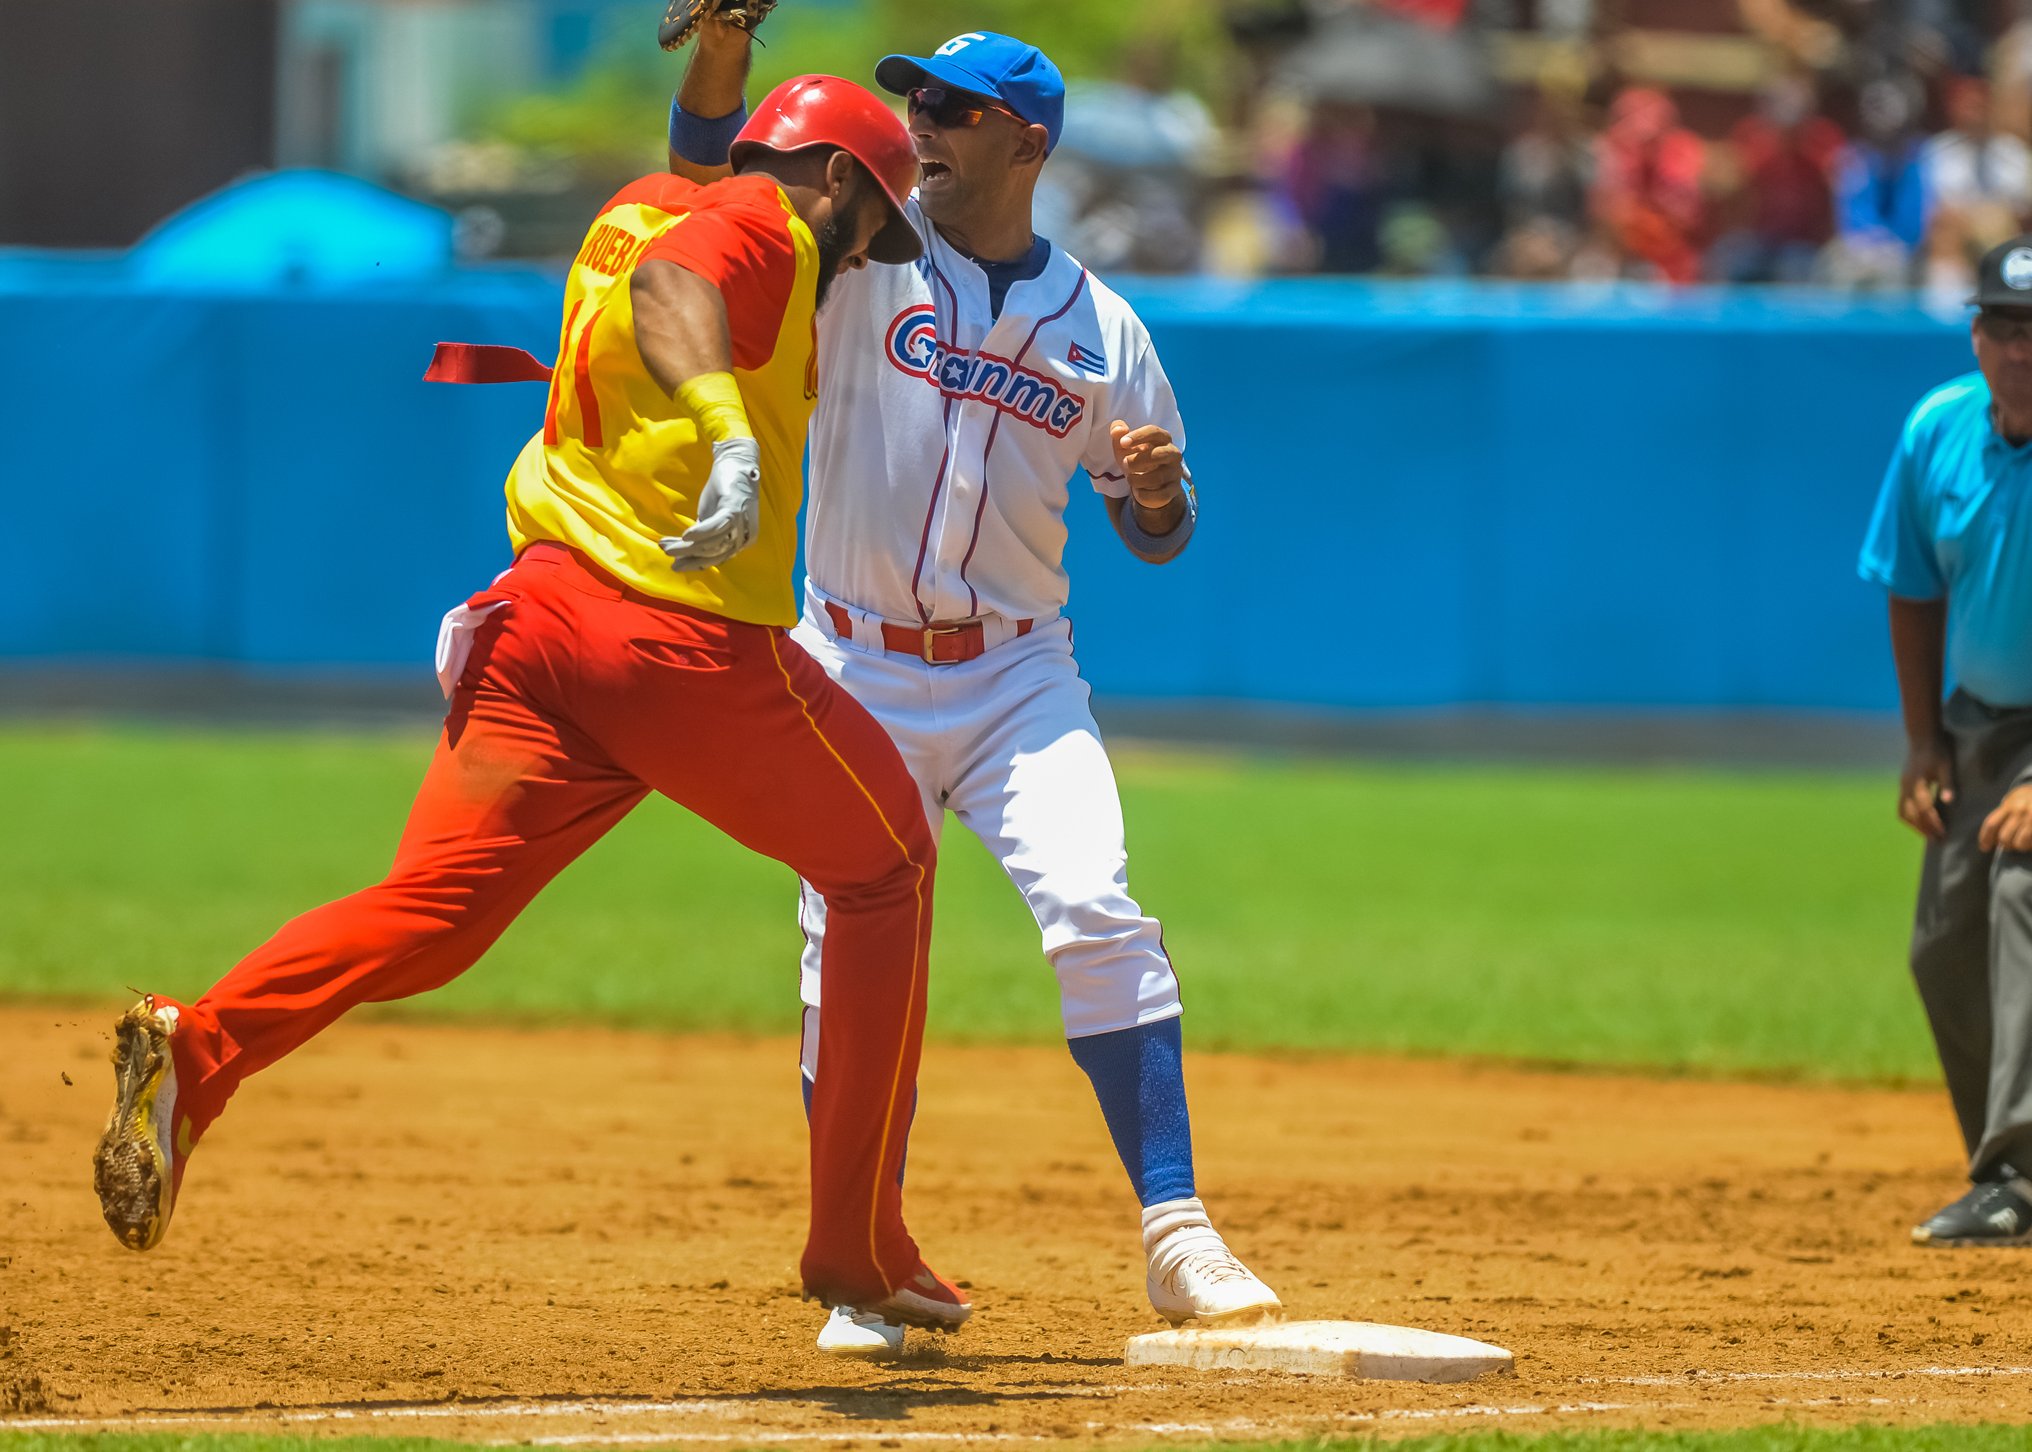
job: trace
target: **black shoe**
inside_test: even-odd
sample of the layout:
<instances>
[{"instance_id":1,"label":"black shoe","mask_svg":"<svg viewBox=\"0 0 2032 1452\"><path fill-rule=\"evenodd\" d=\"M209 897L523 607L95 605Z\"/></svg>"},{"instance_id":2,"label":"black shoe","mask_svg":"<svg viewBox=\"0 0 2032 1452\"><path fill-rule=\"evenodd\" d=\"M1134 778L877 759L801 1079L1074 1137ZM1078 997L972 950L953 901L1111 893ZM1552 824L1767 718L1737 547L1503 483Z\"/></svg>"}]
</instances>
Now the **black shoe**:
<instances>
[{"instance_id":1,"label":"black shoe","mask_svg":"<svg viewBox=\"0 0 2032 1452\"><path fill-rule=\"evenodd\" d=\"M2016 1177L2000 1182L1979 1183L1912 1231L1914 1244L1931 1247L2032 1245L2032 1180Z\"/></svg>"}]
</instances>

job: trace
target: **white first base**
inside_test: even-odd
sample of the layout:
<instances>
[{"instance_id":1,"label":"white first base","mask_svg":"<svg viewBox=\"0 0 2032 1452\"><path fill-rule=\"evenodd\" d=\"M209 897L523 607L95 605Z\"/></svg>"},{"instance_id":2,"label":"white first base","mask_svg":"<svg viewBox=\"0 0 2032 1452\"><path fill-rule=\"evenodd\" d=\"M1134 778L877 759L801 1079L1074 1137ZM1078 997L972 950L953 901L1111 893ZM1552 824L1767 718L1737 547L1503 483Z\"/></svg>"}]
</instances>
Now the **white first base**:
<instances>
[{"instance_id":1,"label":"white first base","mask_svg":"<svg viewBox=\"0 0 2032 1452\"><path fill-rule=\"evenodd\" d=\"M1514 1359L1509 1351L1466 1338L1411 1328L1347 1321L1298 1321L1231 1328L1184 1329L1136 1335L1127 1341L1125 1359L1130 1365L1175 1365L1208 1370L1267 1370L1355 1378L1444 1383L1466 1381L1487 1373L1511 1371Z\"/></svg>"}]
</instances>

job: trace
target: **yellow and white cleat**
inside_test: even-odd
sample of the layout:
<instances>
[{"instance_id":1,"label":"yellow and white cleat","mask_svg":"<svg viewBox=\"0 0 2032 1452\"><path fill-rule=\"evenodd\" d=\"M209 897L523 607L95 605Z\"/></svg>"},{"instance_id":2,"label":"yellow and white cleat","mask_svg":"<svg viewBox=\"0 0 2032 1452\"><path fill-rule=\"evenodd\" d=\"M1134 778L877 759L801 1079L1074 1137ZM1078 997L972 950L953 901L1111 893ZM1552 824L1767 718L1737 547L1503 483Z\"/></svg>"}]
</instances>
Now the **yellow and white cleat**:
<instances>
[{"instance_id":1,"label":"yellow and white cleat","mask_svg":"<svg viewBox=\"0 0 2032 1452\"><path fill-rule=\"evenodd\" d=\"M106 1222L123 1244L139 1252L159 1244L167 1229L188 1152L188 1118L177 1119L178 1088L170 1042L178 1021L175 1007L156 1008L153 999L145 999L122 1016L116 1025L113 1056L117 1101L93 1155L94 1181Z\"/></svg>"}]
</instances>

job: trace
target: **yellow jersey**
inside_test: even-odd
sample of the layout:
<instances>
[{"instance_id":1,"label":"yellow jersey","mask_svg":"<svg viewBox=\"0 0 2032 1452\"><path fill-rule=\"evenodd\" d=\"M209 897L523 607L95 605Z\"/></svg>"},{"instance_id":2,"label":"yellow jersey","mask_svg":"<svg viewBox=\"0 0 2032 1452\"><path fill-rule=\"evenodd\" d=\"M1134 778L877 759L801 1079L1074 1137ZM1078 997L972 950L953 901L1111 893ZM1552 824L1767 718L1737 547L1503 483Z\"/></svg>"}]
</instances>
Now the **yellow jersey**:
<instances>
[{"instance_id":1,"label":"yellow jersey","mask_svg":"<svg viewBox=\"0 0 2032 1452\"><path fill-rule=\"evenodd\" d=\"M542 430L525 445L506 482L508 529L517 552L538 539L563 542L638 591L741 621L788 627L798 616L793 577L806 429L817 396L815 318L819 250L813 235L771 178L737 177L702 186L672 175L654 175L626 186L601 210L568 274L563 320ZM653 259L682 265L717 286L726 300L737 381L759 448L761 517L757 538L719 568L679 573L657 543L692 526L712 462L711 448L689 411L659 387L645 366L636 343L630 285L636 267Z\"/></svg>"}]
</instances>

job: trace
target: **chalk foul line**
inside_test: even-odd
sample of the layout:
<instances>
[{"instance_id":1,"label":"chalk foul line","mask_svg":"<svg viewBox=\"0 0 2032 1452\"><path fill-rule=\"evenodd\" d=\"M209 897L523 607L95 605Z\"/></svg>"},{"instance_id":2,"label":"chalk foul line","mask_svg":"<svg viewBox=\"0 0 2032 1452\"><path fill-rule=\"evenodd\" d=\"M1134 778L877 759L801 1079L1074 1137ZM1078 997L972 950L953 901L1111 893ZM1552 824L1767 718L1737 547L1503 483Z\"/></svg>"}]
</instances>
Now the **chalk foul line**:
<instances>
[{"instance_id":1,"label":"chalk foul line","mask_svg":"<svg viewBox=\"0 0 2032 1452\"><path fill-rule=\"evenodd\" d=\"M1682 1386L1704 1383L1785 1382L1831 1382L1893 1380L1910 1377L1949 1378L2032 1377L2032 1366L2007 1366L2003 1367L1939 1367L1789 1371L1755 1371L1715 1372L1694 1370L1679 1374L1605 1378L1585 1377L1576 1379L1581 1385Z\"/></svg>"},{"instance_id":2,"label":"chalk foul line","mask_svg":"<svg viewBox=\"0 0 2032 1452\"><path fill-rule=\"evenodd\" d=\"M613 1447L735 1443L861 1440L964 1443L1030 1443L1060 1440L1059 1434L916 1429L779 1429L758 1413L801 1411L795 1398L760 1397L659 1400L580 1398L554 1400L178 1410L99 1417L57 1416L0 1417L0 1431L108 1431L207 1426L454 1421L478 1423L524 1419L675 1417L712 1421L744 1420L748 1429L722 1432L696 1429L568 1433L485 1444L560 1447ZM1713 1384L1883 1382L1910 1378L1975 1379L2032 1377L2032 1366L1931 1367L1781 1371L1692 1371L1671 1375L1575 1378L1579 1385L1682 1388ZM1397 1408L1343 1413L1330 1419L1335 1424L1373 1424L1592 1415L1612 1412L1672 1410L1683 1405L1586 1400L1507 1405L1474 1404L1441 1408ZM1214 1423L1089 1424L1157 1437L1208 1436L1270 1430L1282 1424L1241 1418ZM1067 1401L1101 1397L1135 1388L1098 1386L1066 1392ZM1821 1405L1820 1401L1776 1399L1788 1405ZM1319 1419L1300 1417L1295 1421L1313 1425ZM1870 1398L1873 1404L1891 1405L1886 1398Z\"/></svg>"},{"instance_id":3,"label":"chalk foul line","mask_svg":"<svg viewBox=\"0 0 2032 1452\"><path fill-rule=\"evenodd\" d=\"M758 1398L727 1401L602 1401L595 1399L550 1402L433 1404L425 1406L286 1408L144 1413L111 1417L48 1417L0 1418L0 1431L107 1431L249 1423L285 1425L437 1419L481 1422L522 1418L682 1416L719 1420L748 1417L765 1407L790 1409L792 1402ZM769 1441L837 1441L857 1434L851 1429L779 1429L760 1422L753 1429L736 1432L671 1431L564 1433L488 1444L566 1447L751 1442L760 1436ZM1488 1405L1346 1413L1331 1419L1337 1423L1377 1423L1577 1415L1630 1409L1621 1403L1579 1402L1562 1404ZM866 1436L880 1440L936 1442L1036 1442L1062 1440L1057 1433L1024 1434L900 1429L867 1431ZM1155 1436L1206 1436L1263 1430L1271 1424L1246 1417L1214 1423L1089 1424Z\"/></svg>"}]
</instances>

